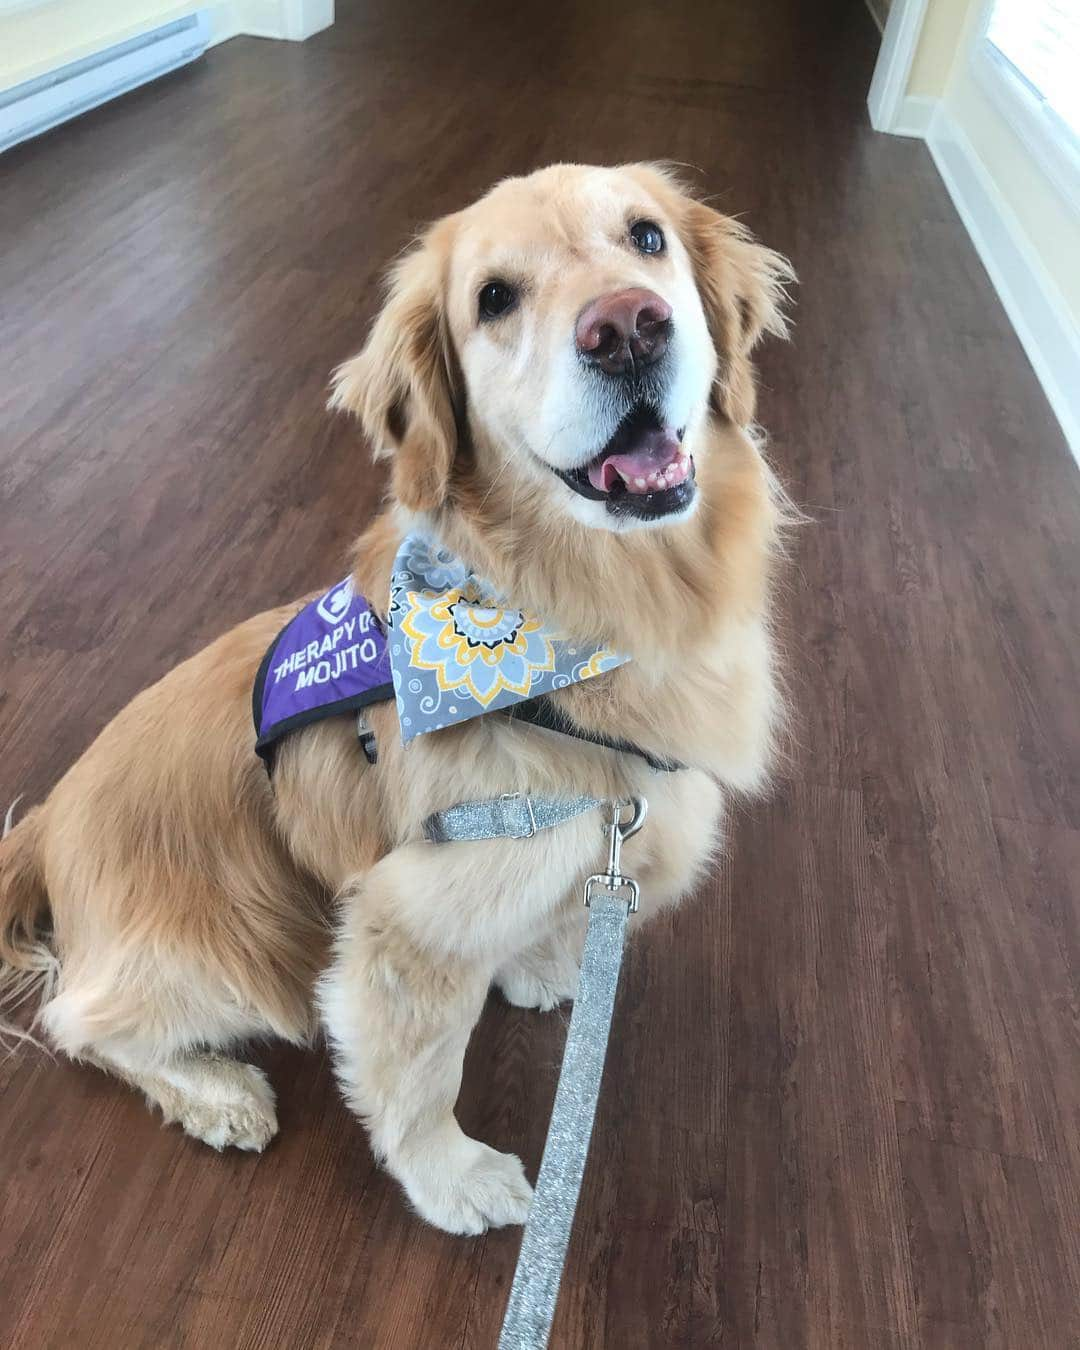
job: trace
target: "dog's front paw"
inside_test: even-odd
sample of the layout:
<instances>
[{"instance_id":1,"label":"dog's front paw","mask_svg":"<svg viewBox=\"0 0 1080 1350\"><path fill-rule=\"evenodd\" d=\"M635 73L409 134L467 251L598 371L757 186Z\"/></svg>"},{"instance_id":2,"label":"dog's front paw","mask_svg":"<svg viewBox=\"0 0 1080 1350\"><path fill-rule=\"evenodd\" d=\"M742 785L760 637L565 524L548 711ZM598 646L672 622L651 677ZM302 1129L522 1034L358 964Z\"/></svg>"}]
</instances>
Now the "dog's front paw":
<instances>
[{"instance_id":1,"label":"dog's front paw","mask_svg":"<svg viewBox=\"0 0 1080 1350\"><path fill-rule=\"evenodd\" d=\"M547 941L523 952L497 972L496 983L508 1002L517 1007L549 1011L576 996L579 974L579 944L575 944L564 934L559 939Z\"/></svg>"},{"instance_id":2,"label":"dog's front paw","mask_svg":"<svg viewBox=\"0 0 1080 1350\"><path fill-rule=\"evenodd\" d=\"M220 1151L230 1147L261 1153L278 1130L273 1092L264 1074L255 1066L214 1056L192 1058L181 1080L156 1093L167 1120L178 1120L186 1133Z\"/></svg>"},{"instance_id":3,"label":"dog's front paw","mask_svg":"<svg viewBox=\"0 0 1080 1350\"><path fill-rule=\"evenodd\" d=\"M576 993L578 971L576 965L569 965L564 969L539 972L524 966L514 966L498 975L497 984L507 1002L516 1007L549 1011L566 1001L573 999Z\"/></svg>"},{"instance_id":4,"label":"dog's front paw","mask_svg":"<svg viewBox=\"0 0 1080 1350\"><path fill-rule=\"evenodd\" d=\"M499 1152L463 1134L448 1153L428 1152L422 1160L393 1167L418 1214L434 1226L454 1234L477 1235L489 1228L525 1223L533 1191L526 1179L521 1161L514 1155Z\"/></svg>"}]
</instances>

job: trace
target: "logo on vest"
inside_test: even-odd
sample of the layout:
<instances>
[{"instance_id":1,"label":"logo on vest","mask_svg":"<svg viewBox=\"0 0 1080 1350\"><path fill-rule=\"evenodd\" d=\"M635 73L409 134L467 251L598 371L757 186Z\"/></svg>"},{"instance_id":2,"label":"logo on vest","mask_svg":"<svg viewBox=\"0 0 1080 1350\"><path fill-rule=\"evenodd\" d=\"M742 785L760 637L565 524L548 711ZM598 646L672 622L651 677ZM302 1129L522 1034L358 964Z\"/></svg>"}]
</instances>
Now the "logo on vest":
<instances>
[{"instance_id":1,"label":"logo on vest","mask_svg":"<svg viewBox=\"0 0 1080 1350\"><path fill-rule=\"evenodd\" d=\"M348 610L354 598L354 588L351 576L332 588L317 602L316 609L320 617L329 624L336 624Z\"/></svg>"}]
</instances>

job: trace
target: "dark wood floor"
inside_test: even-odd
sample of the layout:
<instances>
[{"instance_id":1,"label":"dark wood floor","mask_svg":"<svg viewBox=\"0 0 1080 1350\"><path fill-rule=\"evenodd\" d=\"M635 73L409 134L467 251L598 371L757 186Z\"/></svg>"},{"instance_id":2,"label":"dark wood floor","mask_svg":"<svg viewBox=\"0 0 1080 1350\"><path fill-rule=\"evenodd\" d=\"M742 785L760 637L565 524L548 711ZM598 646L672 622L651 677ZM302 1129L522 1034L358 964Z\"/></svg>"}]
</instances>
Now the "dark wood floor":
<instances>
[{"instance_id":1,"label":"dark wood floor","mask_svg":"<svg viewBox=\"0 0 1080 1350\"><path fill-rule=\"evenodd\" d=\"M730 858L693 904L655 927L629 954L588 1178L557 1321L557 1347L690 1346L1056 1350L1080 1344L1080 728L1078 713L1080 477L923 146L871 133L864 109L877 35L858 0L515 5L340 0L337 26L301 47L237 39L182 72L0 159L0 585L0 796L38 798L128 697L230 623L333 577L381 488L354 431L322 413L327 371L360 342L376 302L375 275L418 222L463 203L497 177L553 160L665 156L699 167L703 186L795 261L801 277L794 344L765 353L762 410L778 469L810 513L785 601L800 732L799 762L770 802L739 810ZM0 1343L6 1347L493 1347L520 1237L515 1230L453 1240L413 1220L335 1094L324 1053L263 1052L280 1095L282 1137L264 1157L218 1156L153 1121L135 1097L94 1071L26 1054L0 1064ZM470 1054L460 1111L465 1127L537 1166L566 1023L490 1003Z\"/></svg>"}]
</instances>

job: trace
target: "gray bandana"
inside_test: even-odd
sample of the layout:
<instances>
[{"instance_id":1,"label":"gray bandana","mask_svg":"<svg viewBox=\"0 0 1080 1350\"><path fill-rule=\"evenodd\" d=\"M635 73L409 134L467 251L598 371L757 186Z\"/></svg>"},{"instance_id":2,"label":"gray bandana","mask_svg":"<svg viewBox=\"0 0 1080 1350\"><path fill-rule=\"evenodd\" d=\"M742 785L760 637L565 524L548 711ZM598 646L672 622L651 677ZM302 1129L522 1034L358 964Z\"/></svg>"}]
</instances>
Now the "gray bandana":
<instances>
[{"instance_id":1,"label":"gray bandana","mask_svg":"<svg viewBox=\"0 0 1080 1350\"><path fill-rule=\"evenodd\" d=\"M472 573L465 564L427 537L414 533L405 538L396 558L391 581L388 645L403 744L417 736L581 682L614 669L630 659L611 650L577 642L539 618L511 607L490 583Z\"/></svg>"}]
</instances>

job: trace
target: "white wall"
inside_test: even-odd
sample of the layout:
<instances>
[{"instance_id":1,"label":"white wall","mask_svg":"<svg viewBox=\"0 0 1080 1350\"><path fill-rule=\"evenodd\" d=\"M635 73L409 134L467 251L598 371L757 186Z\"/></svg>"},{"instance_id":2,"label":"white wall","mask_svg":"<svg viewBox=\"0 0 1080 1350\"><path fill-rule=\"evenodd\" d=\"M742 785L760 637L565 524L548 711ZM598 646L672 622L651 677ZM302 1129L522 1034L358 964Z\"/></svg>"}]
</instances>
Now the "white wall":
<instances>
[{"instance_id":1,"label":"white wall","mask_svg":"<svg viewBox=\"0 0 1080 1350\"><path fill-rule=\"evenodd\" d=\"M872 121L878 129L925 138L947 188L974 243L1075 454L1080 462L1080 183L1075 174L1061 173L1052 156L1033 152L1005 111L1016 103L994 84L995 98L987 94L987 70L994 64L978 57L986 0L892 0L889 23L869 99ZM898 40L904 14L909 32L921 23L913 51Z\"/></svg>"},{"instance_id":2,"label":"white wall","mask_svg":"<svg viewBox=\"0 0 1080 1350\"><path fill-rule=\"evenodd\" d=\"M163 24L191 13L197 6L189 0L127 0L55 0L49 3L0 11L0 91L34 78Z\"/></svg>"},{"instance_id":3,"label":"white wall","mask_svg":"<svg viewBox=\"0 0 1080 1350\"><path fill-rule=\"evenodd\" d=\"M335 0L223 0L209 4L194 0L51 0L47 3L28 3L24 0L2 0L0 7L0 92L201 9L209 10L212 44L241 34L301 41L333 23Z\"/></svg>"}]
</instances>

